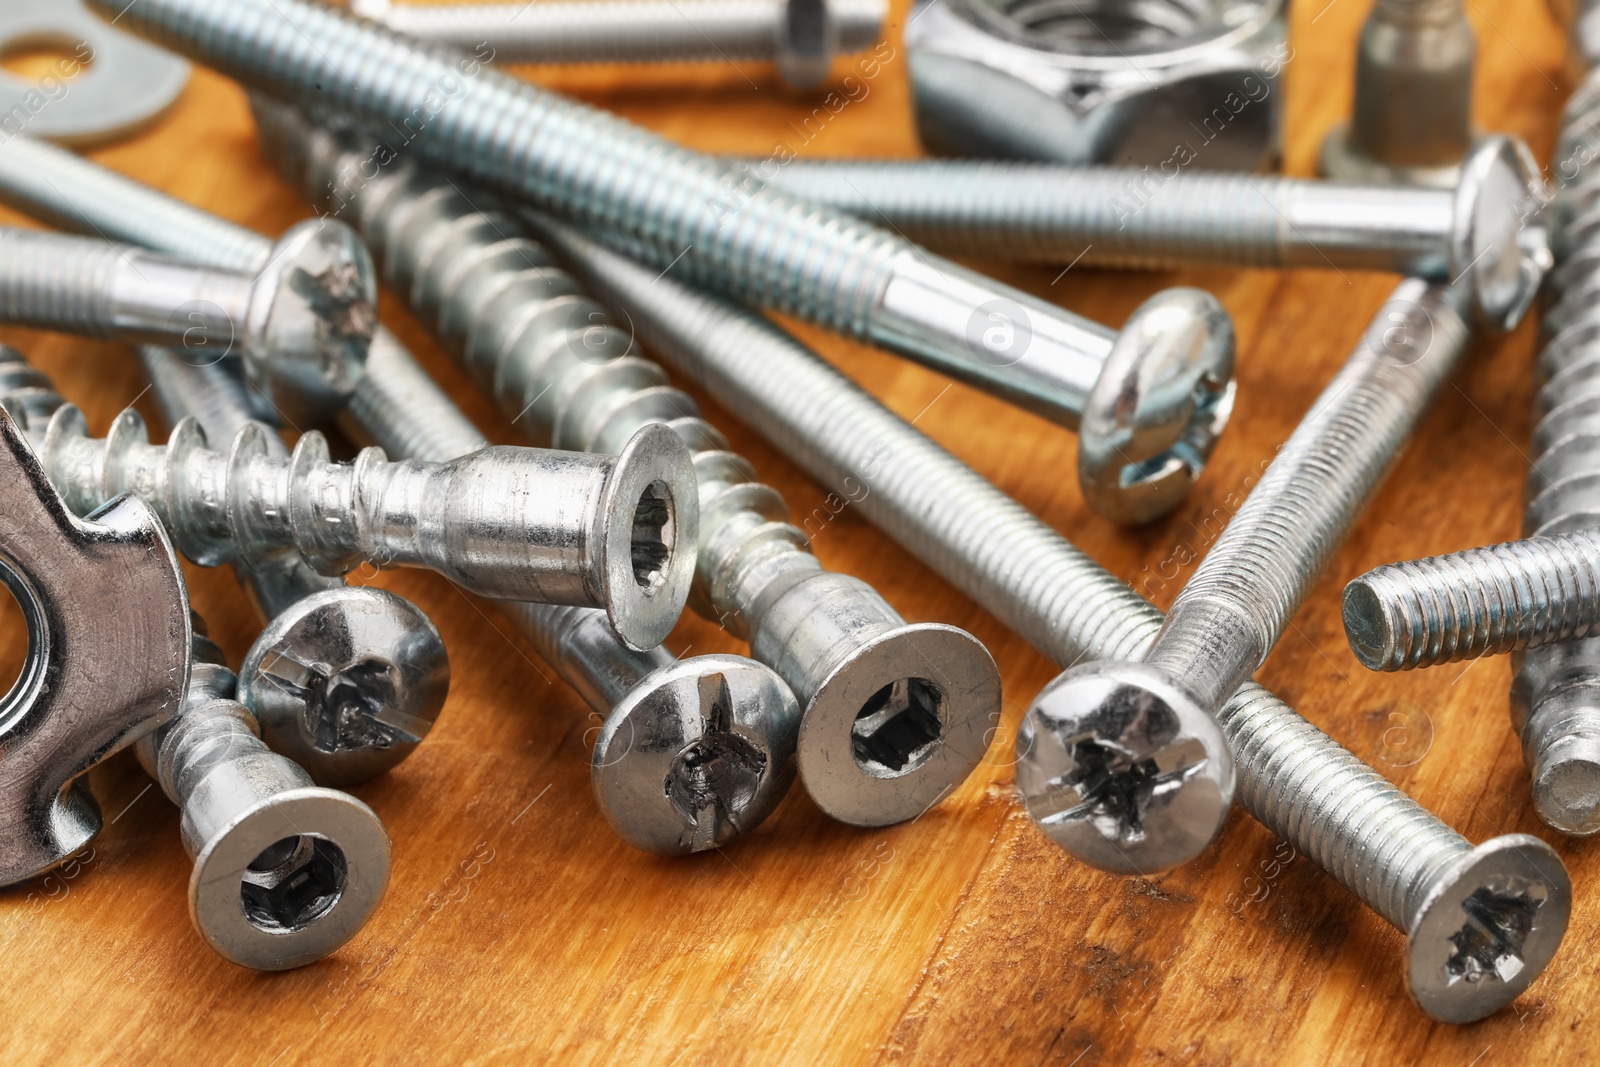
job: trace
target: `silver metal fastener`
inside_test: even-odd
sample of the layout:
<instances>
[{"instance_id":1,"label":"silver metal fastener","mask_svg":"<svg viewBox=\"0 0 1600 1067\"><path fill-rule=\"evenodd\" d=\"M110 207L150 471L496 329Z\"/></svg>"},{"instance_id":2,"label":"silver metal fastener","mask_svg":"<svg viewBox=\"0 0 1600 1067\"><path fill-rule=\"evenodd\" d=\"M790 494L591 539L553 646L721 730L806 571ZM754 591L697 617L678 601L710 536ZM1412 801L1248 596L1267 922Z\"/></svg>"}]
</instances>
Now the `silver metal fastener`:
<instances>
[{"instance_id":1,"label":"silver metal fastener","mask_svg":"<svg viewBox=\"0 0 1600 1067\"><path fill-rule=\"evenodd\" d=\"M1476 142L1453 190L1358 184L1239 174L1173 173L1150 169L1090 168L981 161L791 161L775 169L769 182L797 196L874 220L942 252L1004 259L1161 269L1199 264L1251 267L1377 270L1445 280L1468 277L1477 316L1503 330L1514 327L1531 304L1551 260L1540 210L1548 197L1531 154L1517 138L1494 136Z\"/></svg>"},{"instance_id":2,"label":"silver metal fastener","mask_svg":"<svg viewBox=\"0 0 1600 1067\"><path fill-rule=\"evenodd\" d=\"M746 188L732 167L684 149L601 111L571 102L460 56L415 43L339 12L293 0L246 0L223 6L191 0L149 0L127 9L108 0L92 0L98 10L178 51L203 59L252 86L404 129L416 149L502 190L570 213L641 247L662 264L681 258L682 270L755 302L870 340L1080 430L1080 476L1092 506L1118 521L1146 521L1170 509L1198 475L1232 409L1232 325L1214 297L1198 290L1169 290L1146 303L1119 333L927 253L890 233L768 188ZM459 96L437 112L423 106L424 96L445 85L460 88Z\"/></svg>"},{"instance_id":3,"label":"silver metal fastener","mask_svg":"<svg viewBox=\"0 0 1600 1067\"><path fill-rule=\"evenodd\" d=\"M669 0L581 0L572 3L549 0L536 4L396 5L386 0L353 0L350 11L410 37L470 50L486 45L499 63L643 63L752 60L775 60L784 78L799 89L815 86L827 77L833 56L867 49L878 39L887 10L886 0L694 0L680 5Z\"/></svg>"},{"instance_id":4,"label":"silver metal fastener","mask_svg":"<svg viewBox=\"0 0 1600 1067\"><path fill-rule=\"evenodd\" d=\"M863 514L1060 665L1092 658L1137 658L1161 626L1161 613L1030 513L765 319L716 297L704 295L609 251L572 229L546 220L535 229L605 302L627 312L643 340L825 484L840 487L869 461L876 442L893 450L859 506ZM1217 718L1236 759L1240 798L1245 809L1405 933L1407 986L1431 1018L1460 1023L1487 1016L1515 999L1542 971L1560 944L1570 915L1572 886L1560 859L1549 846L1527 835L1504 835L1475 847L1259 685L1247 681ZM1018 737L1019 754L1051 742L1029 717Z\"/></svg>"},{"instance_id":5,"label":"silver metal fastener","mask_svg":"<svg viewBox=\"0 0 1600 1067\"><path fill-rule=\"evenodd\" d=\"M261 271L255 274L207 269L96 239L0 227L0 320L102 338L192 346L196 359L216 360L236 350L253 385L290 420L324 421L346 403L361 375L376 318L376 283L368 253L348 226L304 223L286 233Z\"/></svg>"},{"instance_id":6,"label":"silver metal fastener","mask_svg":"<svg viewBox=\"0 0 1600 1067\"><path fill-rule=\"evenodd\" d=\"M1459 166L1474 139L1470 116L1476 43L1460 0L1377 0L1362 28L1357 50L1353 120L1334 129L1325 140L1319 163L1322 173L1330 177L1393 184L1419 184L1445 188L1455 184Z\"/></svg>"},{"instance_id":7,"label":"silver metal fastener","mask_svg":"<svg viewBox=\"0 0 1600 1067\"><path fill-rule=\"evenodd\" d=\"M948 625L906 623L876 592L858 579L821 570L805 533L790 524L783 501L706 421L690 396L669 386L664 371L635 354L632 343L491 197L466 193L450 182L398 162L358 188L349 180L368 153L359 141L316 129L291 109L255 101L265 149L312 195L328 186L349 189L351 216L368 241L387 280L437 333L474 380L539 444L607 452L646 425L665 424L693 450L701 497L701 542L691 606L750 641L755 658L777 670L805 704L798 751L801 777L813 799L833 817L858 825L885 825L916 817L970 775L982 758L1000 711L1000 680L991 656L973 636Z\"/></svg>"}]
</instances>

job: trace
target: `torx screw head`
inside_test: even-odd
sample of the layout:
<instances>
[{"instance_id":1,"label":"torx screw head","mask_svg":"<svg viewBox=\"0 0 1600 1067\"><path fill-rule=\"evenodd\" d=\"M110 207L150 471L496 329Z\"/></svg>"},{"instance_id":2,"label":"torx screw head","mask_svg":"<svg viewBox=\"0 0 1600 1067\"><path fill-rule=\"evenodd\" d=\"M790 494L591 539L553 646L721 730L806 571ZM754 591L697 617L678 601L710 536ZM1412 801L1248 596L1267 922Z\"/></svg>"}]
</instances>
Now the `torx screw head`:
<instances>
[{"instance_id":1,"label":"torx screw head","mask_svg":"<svg viewBox=\"0 0 1600 1067\"><path fill-rule=\"evenodd\" d=\"M1494 838L1465 853L1434 883L1415 915L1407 935L1407 983L1412 996L1430 1017L1454 1024L1483 1019L1513 1001L1543 971L1564 937L1571 911L1571 882L1563 863L1550 846L1532 836L1515 834Z\"/></svg>"},{"instance_id":2,"label":"torx screw head","mask_svg":"<svg viewBox=\"0 0 1600 1067\"><path fill-rule=\"evenodd\" d=\"M648 675L616 706L605 721L591 759L592 785L601 813L623 839L638 849L661 855L683 855L725 845L762 822L785 796L795 776L795 746L801 712L795 697L773 670L741 657L713 655L681 660Z\"/></svg>"},{"instance_id":3,"label":"torx screw head","mask_svg":"<svg viewBox=\"0 0 1600 1067\"><path fill-rule=\"evenodd\" d=\"M598 511L602 525L599 539L605 588L603 597L613 629L630 647L649 650L666 639L685 606L693 578L699 531L698 490L690 452L680 436L662 424L650 424L633 435L621 451Z\"/></svg>"},{"instance_id":4,"label":"torx screw head","mask_svg":"<svg viewBox=\"0 0 1600 1067\"><path fill-rule=\"evenodd\" d=\"M1070 669L1043 690L1026 715L1017 742L1017 783L1033 819L1049 837L1075 856L1098 869L1147 876L1191 860L1212 842L1229 812L1235 785L1233 758L1213 717L1161 671L1136 663L1097 662Z\"/></svg>"},{"instance_id":5,"label":"torx screw head","mask_svg":"<svg viewBox=\"0 0 1600 1067\"><path fill-rule=\"evenodd\" d=\"M1553 265L1543 207L1550 199L1537 164L1526 145L1514 137L1495 135L1478 139L1463 162L1456 191L1451 246L1451 267L1454 275L1470 274L1475 314L1498 331L1514 329L1533 302L1544 276Z\"/></svg>"},{"instance_id":6,"label":"torx screw head","mask_svg":"<svg viewBox=\"0 0 1600 1067\"><path fill-rule=\"evenodd\" d=\"M241 665L237 697L257 716L263 741L304 768L318 785L342 788L375 778L405 759L428 734L447 698L450 679L448 657L440 634L425 614L404 598L380 589L350 587L327 590L296 602L270 622Z\"/></svg>"},{"instance_id":7,"label":"torx screw head","mask_svg":"<svg viewBox=\"0 0 1600 1067\"><path fill-rule=\"evenodd\" d=\"M325 425L345 406L363 375L368 348L377 325L377 279L371 256L358 235L342 222L318 219L292 226L274 246L270 258L255 280L243 333L243 362L248 381L272 410L260 413L271 421Z\"/></svg>"},{"instance_id":8,"label":"torx screw head","mask_svg":"<svg viewBox=\"0 0 1600 1067\"><path fill-rule=\"evenodd\" d=\"M1234 395L1234 330L1229 316L1214 296L1199 289L1175 288L1158 293L1138 308L1118 335L1087 402L1080 427L1078 476L1085 498L1097 512L1121 524L1142 524L1163 516L1182 501L1201 472L1231 414Z\"/></svg>"}]
</instances>

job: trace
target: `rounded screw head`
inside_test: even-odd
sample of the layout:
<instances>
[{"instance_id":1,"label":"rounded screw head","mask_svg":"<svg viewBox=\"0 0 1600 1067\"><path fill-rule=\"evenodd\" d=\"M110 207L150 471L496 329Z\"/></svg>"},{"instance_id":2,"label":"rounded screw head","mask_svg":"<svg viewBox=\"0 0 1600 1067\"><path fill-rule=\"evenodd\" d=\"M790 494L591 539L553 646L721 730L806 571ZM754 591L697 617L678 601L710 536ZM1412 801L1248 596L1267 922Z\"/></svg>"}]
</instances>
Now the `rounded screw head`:
<instances>
[{"instance_id":1,"label":"rounded screw head","mask_svg":"<svg viewBox=\"0 0 1600 1067\"><path fill-rule=\"evenodd\" d=\"M598 544L608 618L616 634L635 650L655 648L667 637L685 606L693 579L699 531L698 489L690 452L679 435L661 424L651 424L635 433L621 451L600 503Z\"/></svg>"},{"instance_id":2,"label":"rounded screw head","mask_svg":"<svg viewBox=\"0 0 1600 1067\"><path fill-rule=\"evenodd\" d=\"M316 786L278 792L249 806L205 842L196 857L188 889L191 915L197 929L216 952L233 962L258 970L286 970L321 959L343 945L367 922L386 892L390 876L391 854L388 835L372 809L348 794Z\"/></svg>"},{"instance_id":3,"label":"rounded screw head","mask_svg":"<svg viewBox=\"0 0 1600 1067\"><path fill-rule=\"evenodd\" d=\"M1553 262L1542 207L1550 198L1528 146L1515 137L1497 135L1480 138L1463 162L1456 191L1451 246L1451 269L1453 276L1469 275L1476 315L1491 326L1504 331L1515 327L1530 306Z\"/></svg>"},{"instance_id":4,"label":"rounded screw head","mask_svg":"<svg viewBox=\"0 0 1600 1067\"><path fill-rule=\"evenodd\" d=\"M677 661L648 675L615 707L604 723L591 760L591 783L602 815L622 838L637 849L661 855L684 855L728 844L766 819L786 794L795 777L795 746L801 712L795 697L774 671L753 661L738 656L712 655Z\"/></svg>"},{"instance_id":5,"label":"rounded screw head","mask_svg":"<svg viewBox=\"0 0 1600 1067\"><path fill-rule=\"evenodd\" d=\"M1466 1023L1487 1017L1519 996L1548 964L1564 936L1571 913L1571 880L1560 858L1548 844L1526 834L1500 836L1482 844L1460 858L1435 879L1414 918L1407 936L1407 986L1419 1006L1432 1018L1451 1023Z\"/></svg>"},{"instance_id":6,"label":"rounded screw head","mask_svg":"<svg viewBox=\"0 0 1600 1067\"><path fill-rule=\"evenodd\" d=\"M1181 502L1200 473L1231 415L1235 385L1233 374L1235 337L1230 317L1213 296L1198 289L1172 288L1157 294L1138 308L1118 335L1087 402L1080 428L1078 476L1085 498L1099 514L1123 524L1147 523L1161 517Z\"/></svg>"},{"instance_id":7,"label":"rounded screw head","mask_svg":"<svg viewBox=\"0 0 1600 1067\"><path fill-rule=\"evenodd\" d=\"M997 666L981 642L961 629L937 624L915 624L895 628L864 644L834 666L817 687L805 709L800 729L798 759L801 779L817 806L836 820L859 826L890 825L918 817L960 785L978 767L999 724L1001 686Z\"/></svg>"},{"instance_id":8,"label":"rounded screw head","mask_svg":"<svg viewBox=\"0 0 1600 1067\"><path fill-rule=\"evenodd\" d=\"M1019 733L1017 783L1032 818L1049 837L1079 859L1100 869L1125 874L1152 874L1190 861L1210 844L1226 819L1235 788L1234 760L1214 719L1164 673L1136 663L1101 662L1070 669L1046 686L1029 710Z\"/></svg>"},{"instance_id":9,"label":"rounded screw head","mask_svg":"<svg viewBox=\"0 0 1600 1067\"><path fill-rule=\"evenodd\" d=\"M377 280L373 260L358 235L346 225L332 220L307 220L289 229L273 248L271 257L254 282L243 332L243 362L248 382L275 411L261 413L270 420L324 425L345 406L364 372L366 357L376 325Z\"/></svg>"},{"instance_id":10,"label":"rounded screw head","mask_svg":"<svg viewBox=\"0 0 1600 1067\"><path fill-rule=\"evenodd\" d=\"M240 670L238 696L259 720L262 739L275 751L297 762L320 785L342 788L375 778L405 759L428 734L447 698L451 674L443 640L429 618L412 603L388 591L358 587L329 589L299 601L272 620L250 650Z\"/></svg>"}]
</instances>

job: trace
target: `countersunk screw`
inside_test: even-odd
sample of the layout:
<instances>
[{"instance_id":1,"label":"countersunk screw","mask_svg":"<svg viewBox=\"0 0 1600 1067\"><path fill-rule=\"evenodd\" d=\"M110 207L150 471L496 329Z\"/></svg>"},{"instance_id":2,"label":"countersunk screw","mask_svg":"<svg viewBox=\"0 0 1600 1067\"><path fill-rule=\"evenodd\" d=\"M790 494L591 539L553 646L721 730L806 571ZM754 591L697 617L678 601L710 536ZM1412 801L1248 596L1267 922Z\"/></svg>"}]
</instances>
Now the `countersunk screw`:
<instances>
[{"instance_id":1,"label":"countersunk screw","mask_svg":"<svg viewBox=\"0 0 1600 1067\"><path fill-rule=\"evenodd\" d=\"M1154 170L955 160L897 161L789 161L770 177L770 183L800 197L890 225L898 232L945 253L1001 259L1161 269L1199 264L1247 267L1379 270L1448 281L1469 276L1476 316L1500 329L1513 329L1532 302L1551 259L1541 215L1549 194L1525 145L1514 137L1492 136L1476 142L1453 189L1408 188L1221 173L1163 174Z\"/></svg>"},{"instance_id":2,"label":"countersunk screw","mask_svg":"<svg viewBox=\"0 0 1600 1067\"><path fill-rule=\"evenodd\" d=\"M398 162L370 181L350 181L367 155L358 141L313 128L297 112L256 101L265 149L307 189L343 188L387 280L435 330L465 370L536 443L608 453L646 425L665 424L693 451L701 498L701 539L691 606L750 642L754 657L776 669L806 705L798 743L800 776L819 807L841 821L879 826L915 818L969 776L988 747L987 733L1000 714L1000 681L991 656L973 636L951 626L907 623L875 591L856 578L822 571L803 532L790 524L783 501L702 417L692 397L670 386L662 369L635 354L631 339L558 268L501 206L464 192L450 182Z\"/></svg>"},{"instance_id":3,"label":"countersunk screw","mask_svg":"<svg viewBox=\"0 0 1600 1067\"><path fill-rule=\"evenodd\" d=\"M1448 187L1456 183L1459 165L1472 143L1471 106L1476 43L1460 0L1377 0L1362 29L1357 50L1354 111L1351 123L1335 128L1325 140L1319 164L1322 174L1341 179Z\"/></svg>"},{"instance_id":4,"label":"countersunk screw","mask_svg":"<svg viewBox=\"0 0 1600 1067\"><path fill-rule=\"evenodd\" d=\"M519 63L640 63L775 60L784 78L799 89L815 86L826 78L834 55L862 51L878 39L886 12L885 0L699 0L682 6L669 0L625 0L457 5L395 5L386 0L353 0L350 11L409 37L469 50L487 45L496 61Z\"/></svg>"},{"instance_id":5,"label":"countersunk screw","mask_svg":"<svg viewBox=\"0 0 1600 1067\"><path fill-rule=\"evenodd\" d=\"M1079 479L1092 506L1119 522L1149 521L1175 506L1197 477L1231 411L1233 338L1231 323L1215 298L1199 290L1172 290L1149 300L1119 333L928 253L893 234L769 188L751 187L726 163L679 147L604 112L563 99L459 55L408 40L341 12L292 0L247 0L225 5L189 0L146 0L131 7L108 0L90 4L127 28L209 63L263 90L417 133L408 143L444 165L464 167L474 179L613 232L614 239L749 300L887 347L1078 430L1083 437ZM446 108L428 109L422 102L443 85L461 90Z\"/></svg>"},{"instance_id":6,"label":"countersunk screw","mask_svg":"<svg viewBox=\"0 0 1600 1067\"><path fill-rule=\"evenodd\" d=\"M289 420L325 421L348 401L362 372L376 319L376 282L367 250L348 227L307 222L290 229L256 274L203 268L95 239L0 227L0 320L109 339L182 345L197 360L211 362L237 351L253 386Z\"/></svg>"},{"instance_id":7,"label":"countersunk screw","mask_svg":"<svg viewBox=\"0 0 1600 1067\"><path fill-rule=\"evenodd\" d=\"M1162 624L1160 612L1035 517L764 318L630 262L571 229L546 219L536 230L598 296L630 317L645 342L825 484L838 487L867 461L876 442L886 442L894 453L859 506L865 516L1061 665L1089 658L1137 658ZM1424 1012L1442 1021L1465 1022L1487 1016L1515 999L1541 973L1561 942L1571 911L1571 881L1554 850L1525 834L1498 837L1476 848L1260 686L1248 681L1217 718L1236 761L1241 802L1251 814L1407 934L1407 985ZM1030 714L1018 736L1019 776L1051 774L1032 769L1053 742Z\"/></svg>"},{"instance_id":8,"label":"countersunk screw","mask_svg":"<svg viewBox=\"0 0 1600 1067\"><path fill-rule=\"evenodd\" d=\"M1600 619L1600 531L1580 530L1565 534L1512 541L1440 556L1380 566L1349 582L1343 593L1343 623L1352 649L1362 664L1371 670L1396 671L1533 648L1586 636Z\"/></svg>"}]
</instances>

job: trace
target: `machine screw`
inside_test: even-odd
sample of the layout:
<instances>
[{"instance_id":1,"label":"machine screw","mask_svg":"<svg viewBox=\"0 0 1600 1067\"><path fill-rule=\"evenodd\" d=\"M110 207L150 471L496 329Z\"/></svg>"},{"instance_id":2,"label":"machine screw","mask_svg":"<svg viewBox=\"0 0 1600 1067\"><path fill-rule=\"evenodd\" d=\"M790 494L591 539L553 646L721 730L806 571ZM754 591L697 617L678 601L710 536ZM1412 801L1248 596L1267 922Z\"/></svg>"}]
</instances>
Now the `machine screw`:
<instances>
[{"instance_id":1,"label":"machine screw","mask_svg":"<svg viewBox=\"0 0 1600 1067\"><path fill-rule=\"evenodd\" d=\"M350 188L350 206L388 282L438 334L466 371L536 443L608 453L645 425L664 424L692 449L700 488L701 536L692 606L750 641L754 656L777 671L805 704L799 743L799 775L818 806L837 819L859 825L885 825L916 817L970 775L987 749L987 733L1000 713L1000 681L993 660L976 638L952 626L906 623L876 592L858 579L822 571L803 532L789 523L783 501L705 420L691 397L671 387L660 368L634 354L632 340L551 261L503 207L399 162L354 190L349 178L369 154L358 143L310 126L297 112L257 102L265 149L306 189Z\"/></svg>"},{"instance_id":2,"label":"machine screw","mask_svg":"<svg viewBox=\"0 0 1600 1067\"><path fill-rule=\"evenodd\" d=\"M104 338L195 346L197 359L214 362L237 348L252 384L290 420L326 420L347 402L361 374L376 318L376 284L367 250L347 227L306 222L291 229L275 247L259 274L211 270L94 239L0 227L0 320Z\"/></svg>"},{"instance_id":3,"label":"machine screw","mask_svg":"<svg viewBox=\"0 0 1600 1067\"><path fill-rule=\"evenodd\" d=\"M259 970L284 970L308 964L335 951L362 928L382 900L389 882L391 855L388 834L371 808L349 794L316 786L301 767L266 747L248 710L233 699L235 677L224 665L221 653L196 626L195 659L186 700L179 714L135 745L140 762L182 812L181 833L194 864L189 883L190 915L210 947L232 962Z\"/></svg>"},{"instance_id":4,"label":"machine screw","mask_svg":"<svg viewBox=\"0 0 1600 1067\"><path fill-rule=\"evenodd\" d=\"M1579 530L1565 534L1512 541L1441 556L1379 566L1347 584L1343 598L1343 618L1348 640L1359 661L1370 670L1397 671L1532 648L1586 636L1600 619L1600 530Z\"/></svg>"},{"instance_id":5,"label":"machine screw","mask_svg":"<svg viewBox=\"0 0 1600 1067\"><path fill-rule=\"evenodd\" d=\"M747 187L728 165L461 57L409 41L338 11L293 0L246 0L224 6L190 0L147 0L132 7L96 0L91 5L128 28L213 64L253 86L404 129L427 94L440 85L461 86L461 95L431 117L411 145L447 165L461 165L477 180L571 213L659 260L750 300L883 345L1080 431L1080 480L1092 505L1117 521L1148 521L1180 501L1210 453L1232 407L1232 326L1215 298L1198 290L1174 290L1153 297L1119 333L927 253L894 235L772 189Z\"/></svg>"},{"instance_id":6,"label":"machine screw","mask_svg":"<svg viewBox=\"0 0 1600 1067\"><path fill-rule=\"evenodd\" d=\"M1137 658L1161 627L1161 613L1042 522L765 319L632 263L567 227L545 218L534 229L599 297L627 313L643 340L826 485L843 486L883 442L893 453L859 506L865 516L1059 664L1094 658ZM1571 883L1557 854L1536 838L1507 834L1476 848L1266 690L1248 681L1217 716L1235 757L1241 802L1251 814L1406 933L1407 985L1423 1010L1436 1019L1458 1023L1484 1017L1514 1000L1547 965L1564 935L1571 908ZM1048 776L1036 769L1054 743L1047 725L1031 713L1018 737L1019 778Z\"/></svg>"},{"instance_id":7,"label":"machine screw","mask_svg":"<svg viewBox=\"0 0 1600 1067\"><path fill-rule=\"evenodd\" d=\"M1392 184L1417 184L1446 188L1455 184L1459 166L1474 140L1470 117L1476 42L1460 0L1377 0L1361 31L1357 53L1354 108L1351 123L1335 128L1325 140L1319 164L1322 173L1334 178Z\"/></svg>"},{"instance_id":8,"label":"machine screw","mask_svg":"<svg viewBox=\"0 0 1600 1067\"><path fill-rule=\"evenodd\" d=\"M620 636L639 647L653 647L670 631L688 595L698 519L697 495L688 452L676 435L658 426L639 433L614 458L522 448L487 448L451 463L387 462L380 449L366 449L353 464L331 464L325 439L314 431L303 435L289 460L275 459L260 424L247 424L224 453L208 449L203 431L193 419L178 423L167 446L148 445L143 421L132 409L122 412L104 440L89 437L81 414L71 406L59 410L33 444L72 509L85 514L122 491L137 491L156 509L180 550L200 565L214 566L237 558L256 568L286 550L296 551L322 573L340 573L359 561L430 568L469 591L492 597L605 607Z\"/></svg>"},{"instance_id":9,"label":"machine screw","mask_svg":"<svg viewBox=\"0 0 1600 1067\"><path fill-rule=\"evenodd\" d=\"M663 647L641 652L626 649L615 640L601 613L591 609L524 604L506 606L506 611L537 650L595 711L606 716L592 755L592 787L602 815L623 839L640 850L666 855L684 855L726 845L767 818L786 794L795 775L794 751L801 714L793 693L771 669L739 656L711 655L679 660Z\"/></svg>"},{"instance_id":10,"label":"machine screw","mask_svg":"<svg viewBox=\"0 0 1600 1067\"><path fill-rule=\"evenodd\" d=\"M699 0L684 6L665 0L616 0L568 3L551 0L539 4L393 5L387 0L354 0L350 11L409 37L468 50L487 44L497 61L528 63L642 63L752 60L775 60L786 81L799 88L813 87L826 78L834 55L863 51L878 39L886 12L884 0Z\"/></svg>"},{"instance_id":11,"label":"machine screw","mask_svg":"<svg viewBox=\"0 0 1600 1067\"><path fill-rule=\"evenodd\" d=\"M1460 180L1451 190L1340 183L1254 175L1191 172L1170 178L1156 171L980 161L789 161L770 178L770 183L802 198L875 220L945 253L1012 260L1158 268L1205 264L1245 267L1359 269L1451 280L1469 276L1476 315L1503 330L1514 327L1532 302L1551 260L1540 212L1548 196L1527 146L1513 137L1480 138L1460 169Z\"/></svg>"}]
</instances>

